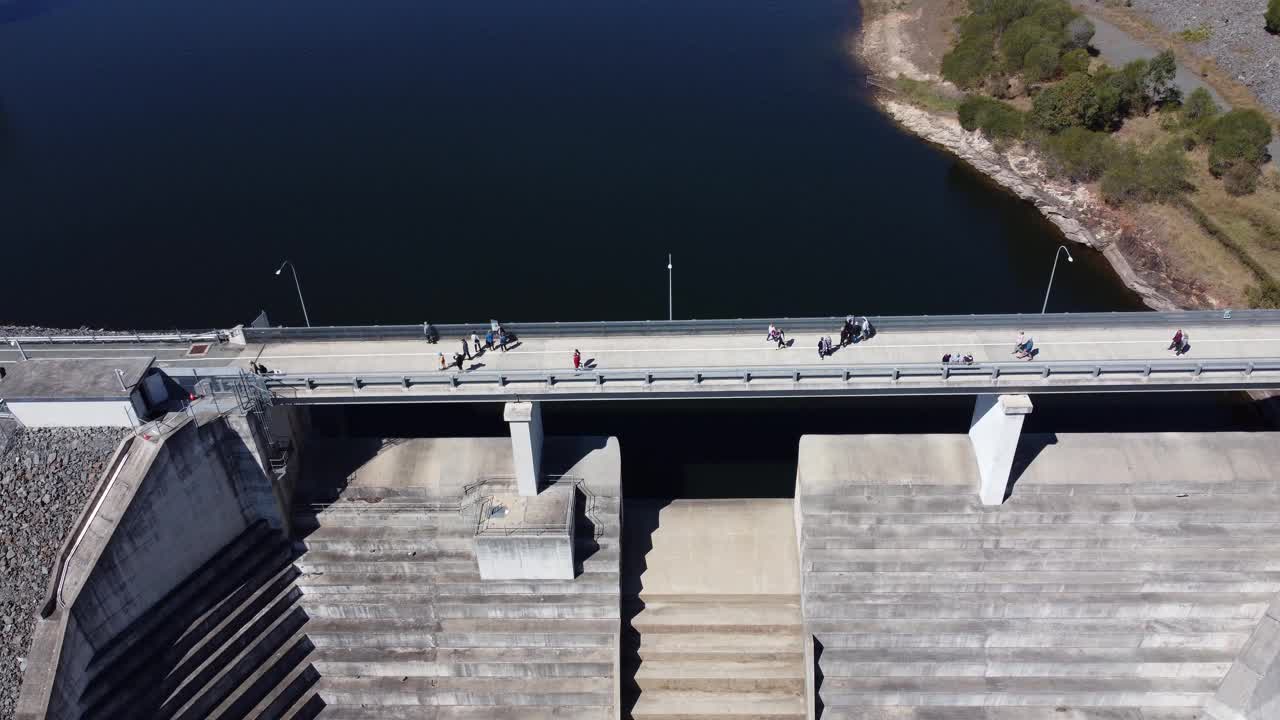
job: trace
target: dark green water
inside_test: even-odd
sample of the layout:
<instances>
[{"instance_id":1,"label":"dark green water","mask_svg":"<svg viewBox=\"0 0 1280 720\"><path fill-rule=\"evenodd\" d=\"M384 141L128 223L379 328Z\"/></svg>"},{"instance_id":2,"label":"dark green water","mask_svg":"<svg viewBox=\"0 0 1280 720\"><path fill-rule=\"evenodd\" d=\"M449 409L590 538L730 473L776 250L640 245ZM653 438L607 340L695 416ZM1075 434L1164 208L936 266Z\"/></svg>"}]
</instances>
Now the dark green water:
<instances>
[{"instance_id":1,"label":"dark green water","mask_svg":"<svg viewBox=\"0 0 1280 720\"><path fill-rule=\"evenodd\" d=\"M859 22L856 0L548 0L396 0L285 2L278 0L9 0L0 4L0 322L147 328L221 326L248 321L262 307L278 322L301 322L291 280L271 274L285 257L296 261L313 323L658 318L667 314L666 253L675 253L675 312L678 317L1037 311L1060 236L1033 208L998 191L962 164L897 130L872 108L846 47ZM1098 256L1079 248L1076 263L1059 268L1051 309L1076 311L1137 308Z\"/></svg>"}]
</instances>

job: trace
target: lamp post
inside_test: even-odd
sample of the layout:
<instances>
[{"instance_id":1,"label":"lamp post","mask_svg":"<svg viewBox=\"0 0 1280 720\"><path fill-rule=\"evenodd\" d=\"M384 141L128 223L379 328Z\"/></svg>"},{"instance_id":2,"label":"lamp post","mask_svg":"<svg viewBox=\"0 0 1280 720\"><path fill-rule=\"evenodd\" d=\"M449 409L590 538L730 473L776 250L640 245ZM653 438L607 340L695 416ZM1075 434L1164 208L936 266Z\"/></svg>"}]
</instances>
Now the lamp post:
<instances>
[{"instance_id":1,"label":"lamp post","mask_svg":"<svg viewBox=\"0 0 1280 720\"><path fill-rule=\"evenodd\" d=\"M300 287L296 267L290 260L286 260L275 272L275 275L279 276L284 268L288 265L292 272L300 303L307 327L311 327L305 304Z\"/></svg>"},{"instance_id":2,"label":"lamp post","mask_svg":"<svg viewBox=\"0 0 1280 720\"><path fill-rule=\"evenodd\" d=\"M673 267L672 262L672 256L669 252L667 265L668 273L668 302L669 310L668 317L669 321L673 319L672 282L672 271Z\"/></svg>"},{"instance_id":3,"label":"lamp post","mask_svg":"<svg viewBox=\"0 0 1280 720\"><path fill-rule=\"evenodd\" d=\"M1056 273L1056 267L1061 256L1061 254L1065 252L1069 262L1074 262L1073 258L1065 245L1060 245L1057 251L1055 251L1055 259L1052 267L1051 274L1042 307L1042 315L1046 312L1050 293L1052 288L1054 277Z\"/></svg>"}]
</instances>

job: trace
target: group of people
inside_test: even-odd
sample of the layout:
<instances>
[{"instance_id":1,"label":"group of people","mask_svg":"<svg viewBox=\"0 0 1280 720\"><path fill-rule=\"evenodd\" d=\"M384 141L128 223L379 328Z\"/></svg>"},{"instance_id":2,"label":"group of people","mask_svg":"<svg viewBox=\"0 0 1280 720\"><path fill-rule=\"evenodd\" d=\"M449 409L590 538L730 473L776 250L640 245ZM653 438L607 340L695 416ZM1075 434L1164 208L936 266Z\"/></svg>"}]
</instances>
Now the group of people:
<instances>
[{"instance_id":1,"label":"group of people","mask_svg":"<svg viewBox=\"0 0 1280 720\"><path fill-rule=\"evenodd\" d=\"M481 356L486 352L498 349L505 353L517 339L514 333L507 330L498 321L491 321L491 327L482 340L478 333L472 332L469 339L465 337L461 339L461 351L453 354L451 362L447 362L443 353L438 353L438 361L439 369L443 371L449 367L454 367L461 372L464 362ZM438 334L430 323L424 323L424 332L429 342L436 342Z\"/></svg>"},{"instance_id":2,"label":"group of people","mask_svg":"<svg viewBox=\"0 0 1280 720\"><path fill-rule=\"evenodd\" d=\"M974 361L974 356L970 353L953 352L951 353L945 353L942 357L941 362L945 365L971 365Z\"/></svg>"},{"instance_id":3,"label":"group of people","mask_svg":"<svg viewBox=\"0 0 1280 720\"><path fill-rule=\"evenodd\" d=\"M1190 348L1189 334L1180 328L1175 333L1168 349L1174 351L1176 356L1180 356L1188 352Z\"/></svg>"},{"instance_id":4,"label":"group of people","mask_svg":"<svg viewBox=\"0 0 1280 720\"><path fill-rule=\"evenodd\" d=\"M870 338L875 332L874 328L868 318L864 316L858 318L851 315L846 317L839 334L839 348ZM770 323L765 340L775 343L778 350L789 346L784 331ZM834 353L837 348L830 336L823 336L818 339L818 352L820 358L824 358Z\"/></svg>"},{"instance_id":5,"label":"group of people","mask_svg":"<svg viewBox=\"0 0 1280 720\"><path fill-rule=\"evenodd\" d=\"M1015 347L1012 353L1015 358L1029 360L1033 359L1038 352L1035 348L1033 339L1025 335L1025 333L1020 331L1017 337Z\"/></svg>"}]
</instances>

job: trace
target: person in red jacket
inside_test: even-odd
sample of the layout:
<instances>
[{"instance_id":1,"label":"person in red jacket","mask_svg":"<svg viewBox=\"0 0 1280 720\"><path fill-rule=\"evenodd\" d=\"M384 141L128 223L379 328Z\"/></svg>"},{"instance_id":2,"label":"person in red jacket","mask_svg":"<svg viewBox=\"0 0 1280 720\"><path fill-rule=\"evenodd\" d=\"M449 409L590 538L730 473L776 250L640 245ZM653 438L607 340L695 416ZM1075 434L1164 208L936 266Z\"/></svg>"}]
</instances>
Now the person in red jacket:
<instances>
[{"instance_id":1,"label":"person in red jacket","mask_svg":"<svg viewBox=\"0 0 1280 720\"><path fill-rule=\"evenodd\" d=\"M581 355L579 350L575 349L573 353L573 364L575 371L580 370L581 366Z\"/></svg>"}]
</instances>

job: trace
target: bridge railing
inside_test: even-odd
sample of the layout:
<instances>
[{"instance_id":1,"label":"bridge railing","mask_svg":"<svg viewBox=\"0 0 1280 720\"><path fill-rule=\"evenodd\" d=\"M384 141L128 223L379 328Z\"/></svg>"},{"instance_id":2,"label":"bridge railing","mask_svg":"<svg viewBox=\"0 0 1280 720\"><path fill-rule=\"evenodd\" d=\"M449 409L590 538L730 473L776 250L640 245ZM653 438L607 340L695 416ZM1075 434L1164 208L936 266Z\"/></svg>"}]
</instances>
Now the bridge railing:
<instances>
[{"instance_id":1,"label":"bridge railing","mask_svg":"<svg viewBox=\"0 0 1280 720\"><path fill-rule=\"evenodd\" d=\"M1109 312L1102 313L870 316L871 324L879 330L995 329L1026 330L1083 327L1119 328L1158 325L1190 325L1223 324L1245 325L1280 324L1280 310L1245 310L1241 311ZM763 336L771 322L789 333L818 331L836 333L846 316L794 318L785 317L694 320L642 320L563 322L505 322L503 327L521 337L557 336L674 335L758 332ZM428 333L426 324L348 326L243 328L244 338L249 343L303 341L424 339ZM482 336L491 328L488 323L468 324L432 324L433 329L443 338L456 338L476 333Z\"/></svg>"},{"instance_id":2,"label":"bridge railing","mask_svg":"<svg viewBox=\"0 0 1280 720\"><path fill-rule=\"evenodd\" d=\"M351 373L281 374L265 377L266 387L274 394L286 396L312 391L341 388L356 392L366 389L397 387L404 390L446 390L487 386L496 392L516 395L535 384L550 389L560 385L581 387L625 383L649 386L681 383L698 385L733 382L749 385L754 382L803 382L824 381L848 384L927 380L942 382L953 380L1080 380L1086 383L1121 379L1158 381L1233 378L1246 380L1256 373L1280 373L1280 358L1222 359L1196 359L1032 362L1024 361L979 362L968 364L912 363L852 365L636 369L472 371L468 372L438 371Z\"/></svg>"},{"instance_id":3,"label":"bridge railing","mask_svg":"<svg viewBox=\"0 0 1280 720\"><path fill-rule=\"evenodd\" d=\"M0 344L6 345L16 342L26 345L51 344L183 344L198 342L217 342L228 339L230 333L220 330L162 333L98 333L74 335L58 335L54 334L36 335L0 335Z\"/></svg>"}]
</instances>

